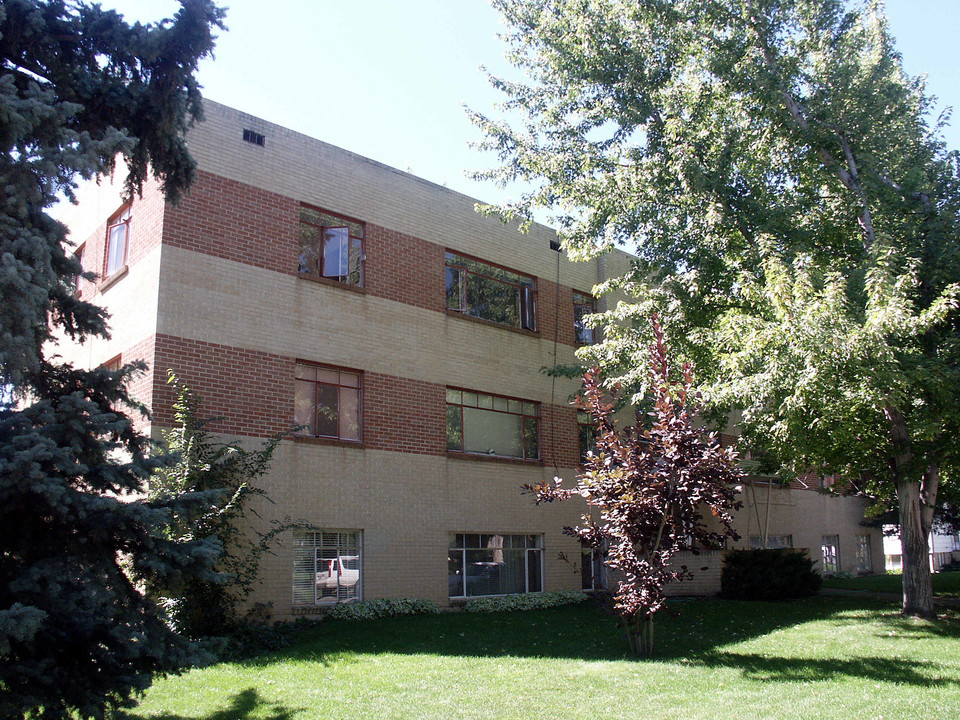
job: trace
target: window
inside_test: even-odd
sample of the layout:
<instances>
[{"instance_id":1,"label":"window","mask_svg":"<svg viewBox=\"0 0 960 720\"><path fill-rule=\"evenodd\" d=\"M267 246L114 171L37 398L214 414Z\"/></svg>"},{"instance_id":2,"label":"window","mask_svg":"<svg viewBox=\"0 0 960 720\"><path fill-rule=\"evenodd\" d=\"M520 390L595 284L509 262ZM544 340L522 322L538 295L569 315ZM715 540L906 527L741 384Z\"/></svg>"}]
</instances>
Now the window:
<instances>
[{"instance_id":1,"label":"window","mask_svg":"<svg viewBox=\"0 0 960 720\"><path fill-rule=\"evenodd\" d=\"M300 213L299 246L299 273L309 276L324 278L359 287L363 286L363 245L365 228L363 223L307 206L301 206Z\"/></svg>"},{"instance_id":2,"label":"window","mask_svg":"<svg viewBox=\"0 0 960 720\"><path fill-rule=\"evenodd\" d=\"M127 204L108 221L104 276L108 278L123 268L126 263L129 238L129 227L131 216L131 207Z\"/></svg>"},{"instance_id":3,"label":"window","mask_svg":"<svg viewBox=\"0 0 960 720\"><path fill-rule=\"evenodd\" d=\"M327 604L362 599L361 566L361 531L308 531L294 530L293 601L295 605Z\"/></svg>"},{"instance_id":4,"label":"window","mask_svg":"<svg viewBox=\"0 0 960 720\"><path fill-rule=\"evenodd\" d=\"M836 535L824 535L822 538L821 548L822 562L822 574L828 574L840 571L839 544L839 537Z\"/></svg>"},{"instance_id":5,"label":"window","mask_svg":"<svg viewBox=\"0 0 960 720\"><path fill-rule=\"evenodd\" d=\"M535 284L533 278L468 257L446 252L446 285L447 309L508 326L536 331L535 305Z\"/></svg>"},{"instance_id":6,"label":"window","mask_svg":"<svg viewBox=\"0 0 960 720\"><path fill-rule=\"evenodd\" d=\"M606 587L606 567L604 561L607 554L602 550L588 545L581 541L581 589L585 591L599 590Z\"/></svg>"},{"instance_id":7,"label":"window","mask_svg":"<svg viewBox=\"0 0 960 720\"><path fill-rule=\"evenodd\" d=\"M447 389L447 447L449 451L533 459L538 459L538 404L523 400L456 389Z\"/></svg>"},{"instance_id":8,"label":"window","mask_svg":"<svg viewBox=\"0 0 960 720\"><path fill-rule=\"evenodd\" d=\"M585 325L583 320L585 316L596 313L596 301L592 296L574 291L573 293L574 315L575 338L577 343L582 344L592 344L595 340L594 329Z\"/></svg>"},{"instance_id":9,"label":"window","mask_svg":"<svg viewBox=\"0 0 960 720\"><path fill-rule=\"evenodd\" d=\"M766 548L770 549L793 548L793 539L792 535L767 535L767 541ZM751 535L749 539L751 549L763 549L762 536L758 535Z\"/></svg>"},{"instance_id":10,"label":"window","mask_svg":"<svg viewBox=\"0 0 960 720\"><path fill-rule=\"evenodd\" d=\"M587 459L587 455L595 450L598 433L597 425L590 413L585 411L577 411L577 417L578 427L580 462L585 463Z\"/></svg>"},{"instance_id":11,"label":"window","mask_svg":"<svg viewBox=\"0 0 960 720\"><path fill-rule=\"evenodd\" d=\"M451 534L448 555L448 584L450 597L467 597L514 594L542 591L543 544L541 535L458 534Z\"/></svg>"},{"instance_id":12,"label":"window","mask_svg":"<svg viewBox=\"0 0 960 720\"><path fill-rule=\"evenodd\" d=\"M872 563L871 540L869 535L857 535L857 572L864 573L873 572Z\"/></svg>"},{"instance_id":13,"label":"window","mask_svg":"<svg viewBox=\"0 0 960 720\"><path fill-rule=\"evenodd\" d=\"M361 376L360 372L301 362L296 363L295 397L295 423L301 427L299 434L359 442L361 438Z\"/></svg>"}]
</instances>

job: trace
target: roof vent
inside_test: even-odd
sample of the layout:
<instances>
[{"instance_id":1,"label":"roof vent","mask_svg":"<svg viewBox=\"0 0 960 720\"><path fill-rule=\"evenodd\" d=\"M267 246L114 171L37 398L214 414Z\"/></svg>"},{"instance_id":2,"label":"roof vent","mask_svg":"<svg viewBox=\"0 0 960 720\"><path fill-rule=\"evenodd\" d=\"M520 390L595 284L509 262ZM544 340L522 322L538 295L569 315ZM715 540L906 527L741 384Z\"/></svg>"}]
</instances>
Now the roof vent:
<instances>
[{"instance_id":1,"label":"roof vent","mask_svg":"<svg viewBox=\"0 0 960 720\"><path fill-rule=\"evenodd\" d=\"M561 251L561 246L559 242L557 241L551 240L549 244L550 245L550 249L554 251L559 252Z\"/></svg>"},{"instance_id":2,"label":"roof vent","mask_svg":"<svg viewBox=\"0 0 960 720\"><path fill-rule=\"evenodd\" d=\"M243 129L243 141L263 147L265 144L265 136L250 129Z\"/></svg>"}]
</instances>

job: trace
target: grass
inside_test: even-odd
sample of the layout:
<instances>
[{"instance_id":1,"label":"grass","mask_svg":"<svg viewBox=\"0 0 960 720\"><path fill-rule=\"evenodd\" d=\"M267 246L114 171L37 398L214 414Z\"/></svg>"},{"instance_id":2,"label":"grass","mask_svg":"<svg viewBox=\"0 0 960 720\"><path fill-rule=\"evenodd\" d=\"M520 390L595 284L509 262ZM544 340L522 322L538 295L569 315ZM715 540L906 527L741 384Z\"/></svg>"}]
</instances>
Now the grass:
<instances>
[{"instance_id":1,"label":"grass","mask_svg":"<svg viewBox=\"0 0 960 720\"><path fill-rule=\"evenodd\" d=\"M877 592L902 593L902 576L898 574L884 574L842 579L824 578L824 587ZM934 594L939 596L960 597L960 572L945 572L943 573L935 573L932 577Z\"/></svg>"},{"instance_id":2,"label":"grass","mask_svg":"<svg viewBox=\"0 0 960 720\"><path fill-rule=\"evenodd\" d=\"M893 605L845 597L822 597L790 603L746 603L711 600L672 603L657 622L658 656L645 662L628 657L614 620L587 604L538 611L483 615L449 614L374 621L330 622L305 632L300 642L287 650L241 662L225 663L158 681L130 717L142 720L285 720L402 718L446 720L588 718L643 720L650 718L729 719L856 719L943 720L955 717L960 700L960 616L953 614L934 622L900 618Z\"/></svg>"}]
</instances>

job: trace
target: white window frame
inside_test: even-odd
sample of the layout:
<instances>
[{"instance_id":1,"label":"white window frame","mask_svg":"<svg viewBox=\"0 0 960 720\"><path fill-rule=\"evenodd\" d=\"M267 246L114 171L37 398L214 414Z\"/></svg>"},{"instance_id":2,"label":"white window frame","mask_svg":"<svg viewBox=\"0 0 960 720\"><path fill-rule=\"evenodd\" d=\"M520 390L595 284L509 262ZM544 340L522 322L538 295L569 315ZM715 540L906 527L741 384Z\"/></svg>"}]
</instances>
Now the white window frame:
<instances>
[{"instance_id":1,"label":"white window frame","mask_svg":"<svg viewBox=\"0 0 960 720\"><path fill-rule=\"evenodd\" d=\"M363 600L363 530L340 529L315 530L293 530L293 568L292 589L294 606L319 606ZM356 578L352 577L353 568L347 568L345 561L356 556ZM336 578L332 577L333 573L323 569L323 564L336 564ZM327 556L320 558L318 564L318 554Z\"/></svg>"},{"instance_id":2,"label":"white window frame","mask_svg":"<svg viewBox=\"0 0 960 720\"><path fill-rule=\"evenodd\" d=\"M537 592L543 592L544 574L544 539L542 534L504 533L451 533L448 548L448 591L450 599L463 599L479 597L490 597ZM492 552L518 551L523 550L523 578L524 590L512 593L470 593L469 579L465 570L468 566L466 553L475 551ZM451 580L454 576L449 573L450 561L459 553L459 565L461 569L458 591L455 595ZM531 571L531 553L539 557L539 577L537 581L538 588L531 589L530 579ZM498 537L500 545L487 543L486 547L478 547L469 544L471 538L481 538L489 538L495 542ZM523 538L524 547L516 546L519 538ZM510 546L504 543L509 538Z\"/></svg>"},{"instance_id":3,"label":"white window frame","mask_svg":"<svg viewBox=\"0 0 960 720\"><path fill-rule=\"evenodd\" d=\"M105 249L104 268L104 277L108 278L123 269L126 265L129 247L130 234L131 206L128 204L122 208L112 217L108 223Z\"/></svg>"}]
</instances>

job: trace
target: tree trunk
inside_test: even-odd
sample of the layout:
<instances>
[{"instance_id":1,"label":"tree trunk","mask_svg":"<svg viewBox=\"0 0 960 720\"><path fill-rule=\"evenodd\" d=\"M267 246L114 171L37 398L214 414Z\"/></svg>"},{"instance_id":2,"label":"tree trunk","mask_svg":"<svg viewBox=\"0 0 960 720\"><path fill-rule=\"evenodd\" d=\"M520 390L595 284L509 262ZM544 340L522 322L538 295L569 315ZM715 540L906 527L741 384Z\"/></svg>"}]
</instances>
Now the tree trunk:
<instances>
[{"instance_id":1,"label":"tree trunk","mask_svg":"<svg viewBox=\"0 0 960 720\"><path fill-rule=\"evenodd\" d=\"M924 526L921 509L921 483L907 481L899 483L897 487L900 517L900 536L903 572L902 579L903 600L902 613L907 615L931 618L935 616L933 605L932 581L929 563L928 530Z\"/></svg>"},{"instance_id":2,"label":"tree trunk","mask_svg":"<svg viewBox=\"0 0 960 720\"><path fill-rule=\"evenodd\" d=\"M649 657L653 655L654 647L654 614L641 614L631 618L628 622L627 629L628 641L632 651L637 657Z\"/></svg>"},{"instance_id":3,"label":"tree trunk","mask_svg":"<svg viewBox=\"0 0 960 720\"><path fill-rule=\"evenodd\" d=\"M913 479L917 476L906 419L895 406L888 404L884 409L891 428L891 439L894 450L891 464L895 479L899 503L900 529L903 574L902 579L903 602L901 614L929 618L935 618L929 557L928 537L931 529L933 513L939 481L939 466L936 462L927 465L920 481Z\"/></svg>"}]
</instances>

